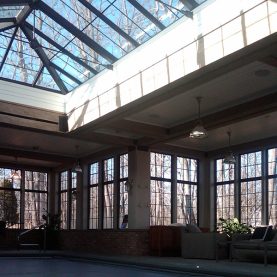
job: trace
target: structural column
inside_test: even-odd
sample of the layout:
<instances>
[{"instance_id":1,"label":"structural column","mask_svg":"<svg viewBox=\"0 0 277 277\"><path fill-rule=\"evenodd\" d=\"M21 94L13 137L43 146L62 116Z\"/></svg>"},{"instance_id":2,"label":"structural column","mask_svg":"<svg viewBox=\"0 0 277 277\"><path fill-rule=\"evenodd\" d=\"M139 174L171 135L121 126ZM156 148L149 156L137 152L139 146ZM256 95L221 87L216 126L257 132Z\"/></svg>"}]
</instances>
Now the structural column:
<instances>
[{"instance_id":1,"label":"structural column","mask_svg":"<svg viewBox=\"0 0 277 277\"><path fill-rule=\"evenodd\" d=\"M199 221L199 226L202 227L208 228L209 226L213 231L214 227L214 222L210 222L211 215L214 211L214 207L211 201L213 202L214 200L214 189L211 189L213 185L213 176L211 173L211 168L210 159L207 157L203 157L200 163L199 164L199 186L198 197L199 217L198 215Z\"/></svg>"},{"instance_id":2,"label":"structural column","mask_svg":"<svg viewBox=\"0 0 277 277\"><path fill-rule=\"evenodd\" d=\"M149 228L150 222L150 151L143 151L136 149L129 152L128 165L129 182L131 183L131 188L129 189L128 212L128 225L129 229L144 229Z\"/></svg>"}]
</instances>

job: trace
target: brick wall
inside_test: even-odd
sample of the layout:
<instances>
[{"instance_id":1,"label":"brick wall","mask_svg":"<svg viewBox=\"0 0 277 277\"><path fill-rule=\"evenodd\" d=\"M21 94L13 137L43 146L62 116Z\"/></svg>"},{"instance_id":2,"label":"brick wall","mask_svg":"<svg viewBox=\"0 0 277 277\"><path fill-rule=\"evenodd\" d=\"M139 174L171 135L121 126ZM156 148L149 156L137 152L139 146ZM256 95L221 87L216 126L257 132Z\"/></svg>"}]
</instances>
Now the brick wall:
<instances>
[{"instance_id":1,"label":"brick wall","mask_svg":"<svg viewBox=\"0 0 277 277\"><path fill-rule=\"evenodd\" d=\"M149 255L149 230L64 230L59 232L59 249L64 250L83 251L87 251L99 254L124 255Z\"/></svg>"}]
</instances>

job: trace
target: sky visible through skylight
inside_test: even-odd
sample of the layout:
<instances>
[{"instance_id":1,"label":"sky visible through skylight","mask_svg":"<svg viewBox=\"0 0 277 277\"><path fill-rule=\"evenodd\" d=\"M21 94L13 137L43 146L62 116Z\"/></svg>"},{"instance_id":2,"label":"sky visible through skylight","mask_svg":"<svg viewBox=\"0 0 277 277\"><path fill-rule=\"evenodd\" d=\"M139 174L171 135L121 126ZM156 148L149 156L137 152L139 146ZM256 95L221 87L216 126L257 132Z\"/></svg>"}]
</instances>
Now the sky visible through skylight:
<instances>
[{"instance_id":1,"label":"sky visible through skylight","mask_svg":"<svg viewBox=\"0 0 277 277\"><path fill-rule=\"evenodd\" d=\"M193 10L205 0L193 1L166 0L160 1L148 0L40 0L35 7L30 6L26 19L13 24L11 20L18 18L27 7L21 6L0 6L0 19L10 21L8 28L5 22L0 24L0 78L24 83L66 93L70 91L125 55L157 34L183 16L183 12ZM29 43L34 40L39 43Z\"/></svg>"}]
</instances>

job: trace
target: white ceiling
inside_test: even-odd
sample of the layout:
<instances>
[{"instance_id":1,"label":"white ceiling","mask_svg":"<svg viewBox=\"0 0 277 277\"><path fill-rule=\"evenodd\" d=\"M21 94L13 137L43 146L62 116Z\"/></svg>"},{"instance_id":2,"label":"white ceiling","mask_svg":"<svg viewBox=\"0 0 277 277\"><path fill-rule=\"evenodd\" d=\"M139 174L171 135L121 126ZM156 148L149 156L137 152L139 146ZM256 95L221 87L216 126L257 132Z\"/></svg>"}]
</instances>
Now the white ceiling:
<instances>
[{"instance_id":1,"label":"white ceiling","mask_svg":"<svg viewBox=\"0 0 277 277\"><path fill-rule=\"evenodd\" d=\"M148 123L164 127L171 127L182 122L194 119L197 117L198 110L195 98L197 96L203 97L201 104L201 115L209 114L262 96L276 91L277 85L277 68L263 63L256 61L241 68L219 77L176 96L168 100L140 111L127 117L127 119L139 122ZM260 77L256 76L255 72L261 70L267 70L269 74L268 76Z\"/></svg>"}]
</instances>

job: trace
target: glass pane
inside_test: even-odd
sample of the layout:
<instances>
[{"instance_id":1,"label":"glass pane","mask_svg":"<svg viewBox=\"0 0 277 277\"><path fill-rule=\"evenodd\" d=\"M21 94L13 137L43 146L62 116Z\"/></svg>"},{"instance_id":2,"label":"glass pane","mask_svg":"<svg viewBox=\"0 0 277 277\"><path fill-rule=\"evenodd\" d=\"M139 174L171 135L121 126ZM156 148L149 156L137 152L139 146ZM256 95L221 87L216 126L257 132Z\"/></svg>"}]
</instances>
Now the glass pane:
<instances>
[{"instance_id":1,"label":"glass pane","mask_svg":"<svg viewBox=\"0 0 277 277\"><path fill-rule=\"evenodd\" d=\"M113 206L114 200L113 202L114 194L114 185L112 184L106 184L108 185L104 185L104 205L103 224L103 228L105 229L109 229L113 228Z\"/></svg>"},{"instance_id":2,"label":"glass pane","mask_svg":"<svg viewBox=\"0 0 277 277\"><path fill-rule=\"evenodd\" d=\"M98 227L99 216L98 213L98 187L94 186L96 187L90 187L89 190L89 225L89 229L97 229Z\"/></svg>"},{"instance_id":3,"label":"glass pane","mask_svg":"<svg viewBox=\"0 0 277 277\"><path fill-rule=\"evenodd\" d=\"M99 174L98 169L99 171L99 166L98 162L96 163L91 164L90 169L90 185L97 184L98 184L99 180Z\"/></svg>"},{"instance_id":4,"label":"glass pane","mask_svg":"<svg viewBox=\"0 0 277 277\"><path fill-rule=\"evenodd\" d=\"M109 158L111 159L104 160L104 182L110 181L114 180L114 160L113 158Z\"/></svg>"},{"instance_id":5,"label":"glass pane","mask_svg":"<svg viewBox=\"0 0 277 277\"><path fill-rule=\"evenodd\" d=\"M24 227L25 229L29 229L42 225L44 222L43 218L42 220L42 216L47 210L47 193L31 192L25 192L25 202L24 223Z\"/></svg>"},{"instance_id":6,"label":"glass pane","mask_svg":"<svg viewBox=\"0 0 277 277\"><path fill-rule=\"evenodd\" d=\"M151 190L150 211L150 225L167 225L171 223L171 183L169 182L165 182L161 181L151 180Z\"/></svg>"},{"instance_id":7,"label":"glass pane","mask_svg":"<svg viewBox=\"0 0 277 277\"><path fill-rule=\"evenodd\" d=\"M46 68L45 67L36 84L38 86L39 86L51 89L58 90L59 90L59 88Z\"/></svg>"},{"instance_id":8,"label":"glass pane","mask_svg":"<svg viewBox=\"0 0 277 277\"><path fill-rule=\"evenodd\" d=\"M9 52L0 76L6 78L18 81L27 83L32 84L39 70L42 63L40 59L37 55L35 51L31 48L29 43L22 31L19 29L12 44L11 48Z\"/></svg>"},{"instance_id":9,"label":"glass pane","mask_svg":"<svg viewBox=\"0 0 277 277\"><path fill-rule=\"evenodd\" d=\"M277 148L272 149L268 150L268 175L276 175L277 173Z\"/></svg>"},{"instance_id":10,"label":"glass pane","mask_svg":"<svg viewBox=\"0 0 277 277\"><path fill-rule=\"evenodd\" d=\"M155 177L162 178L171 179L171 157L172 156L163 154L155 153L151 153L151 163L150 165L151 177Z\"/></svg>"}]
</instances>

